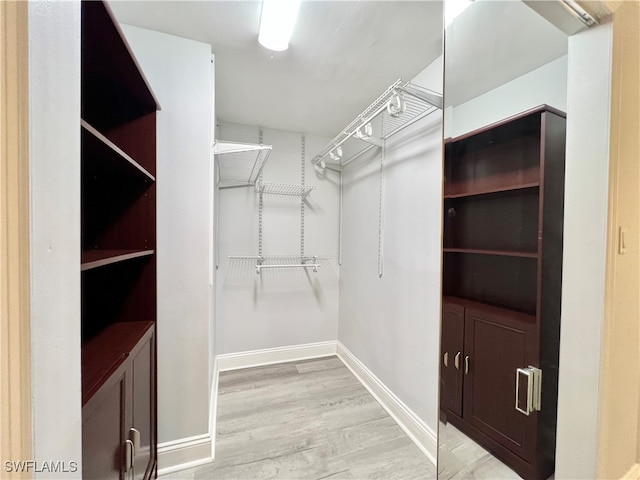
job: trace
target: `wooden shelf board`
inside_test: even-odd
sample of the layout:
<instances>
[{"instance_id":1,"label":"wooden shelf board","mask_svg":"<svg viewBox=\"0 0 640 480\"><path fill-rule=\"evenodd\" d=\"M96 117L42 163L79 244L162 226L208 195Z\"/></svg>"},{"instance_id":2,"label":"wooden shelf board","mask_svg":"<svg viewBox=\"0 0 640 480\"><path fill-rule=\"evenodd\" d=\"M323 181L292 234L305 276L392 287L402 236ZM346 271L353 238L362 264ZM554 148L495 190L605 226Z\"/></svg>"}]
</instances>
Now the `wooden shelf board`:
<instances>
[{"instance_id":1,"label":"wooden shelf board","mask_svg":"<svg viewBox=\"0 0 640 480\"><path fill-rule=\"evenodd\" d=\"M537 182L525 183L516 185L512 185L480 190L476 191L470 191L461 193L451 194L445 194L443 198L447 199L460 198L498 193L515 192L522 190L530 189L535 188L539 188L540 183L538 180Z\"/></svg>"},{"instance_id":2,"label":"wooden shelf board","mask_svg":"<svg viewBox=\"0 0 640 480\"><path fill-rule=\"evenodd\" d=\"M498 316L509 318L518 321L529 323L536 323L536 315L489 304L455 296L444 295L442 298L442 304L455 304L466 308L470 308L478 310Z\"/></svg>"},{"instance_id":3,"label":"wooden shelf board","mask_svg":"<svg viewBox=\"0 0 640 480\"><path fill-rule=\"evenodd\" d=\"M111 157L116 161L120 161L125 162L130 165L146 177L152 181L155 181L155 177L121 149L95 128L91 126L88 122L82 119L81 124L83 136L83 141L90 142L87 148L92 148L101 149L103 153Z\"/></svg>"},{"instance_id":4,"label":"wooden shelf board","mask_svg":"<svg viewBox=\"0 0 640 480\"><path fill-rule=\"evenodd\" d=\"M86 250L82 252L81 271L84 271L108 265L155 254L155 250Z\"/></svg>"},{"instance_id":5,"label":"wooden shelf board","mask_svg":"<svg viewBox=\"0 0 640 480\"><path fill-rule=\"evenodd\" d=\"M122 363L128 357L129 353L155 323L147 321L127 322L116 323L109 326L82 346L82 404L85 405L90 398L95 394L109 377Z\"/></svg>"},{"instance_id":6,"label":"wooden shelf board","mask_svg":"<svg viewBox=\"0 0 640 480\"><path fill-rule=\"evenodd\" d=\"M486 255L505 256L527 258L537 258L538 256L537 252L518 251L506 250L473 249L465 248L443 248L443 252L448 253L454 253L477 254Z\"/></svg>"}]
</instances>

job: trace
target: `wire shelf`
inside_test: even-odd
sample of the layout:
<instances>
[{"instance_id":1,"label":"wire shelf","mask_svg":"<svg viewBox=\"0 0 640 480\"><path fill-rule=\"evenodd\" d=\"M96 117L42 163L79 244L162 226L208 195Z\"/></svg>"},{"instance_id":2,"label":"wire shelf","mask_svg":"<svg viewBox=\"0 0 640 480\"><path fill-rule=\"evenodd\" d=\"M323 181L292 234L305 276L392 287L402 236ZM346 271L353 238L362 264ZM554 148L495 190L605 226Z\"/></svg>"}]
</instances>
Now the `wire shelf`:
<instances>
[{"instance_id":1,"label":"wire shelf","mask_svg":"<svg viewBox=\"0 0 640 480\"><path fill-rule=\"evenodd\" d=\"M305 198L317 187L313 186L308 186L287 184L271 183L259 183L255 185L258 193L263 194L280 195L293 196Z\"/></svg>"},{"instance_id":2,"label":"wire shelf","mask_svg":"<svg viewBox=\"0 0 640 480\"><path fill-rule=\"evenodd\" d=\"M320 153L313 158L312 163L316 168L321 170L326 167L339 169L368 150L376 146L382 146L382 142L410 125L436 111L442 109L442 95L411 83L398 79L329 143Z\"/></svg>"},{"instance_id":3,"label":"wire shelf","mask_svg":"<svg viewBox=\"0 0 640 480\"><path fill-rule=\"evenodd\" d=\"M292 268L311 269L315 274L322 265L322 259L318 256L290 256L274 255L272 256L228 256L229 260L254 262L255 273L259 275L263 269L290 269Z\"/></svg>"},{"instance_id":4,"label":"wire shelf","mask_svg":"<svg viewBox=\"0 0 640 480\"><path fill-rule=\"evenodd\" d=\"M254 186L264 166L267 161L272 149L270 145L247 144L221 141L216 139L213 148L213 152L216 159L216 167L218 170L218 188L226 188L244 186Z\"/></svg>"}]
</instances>

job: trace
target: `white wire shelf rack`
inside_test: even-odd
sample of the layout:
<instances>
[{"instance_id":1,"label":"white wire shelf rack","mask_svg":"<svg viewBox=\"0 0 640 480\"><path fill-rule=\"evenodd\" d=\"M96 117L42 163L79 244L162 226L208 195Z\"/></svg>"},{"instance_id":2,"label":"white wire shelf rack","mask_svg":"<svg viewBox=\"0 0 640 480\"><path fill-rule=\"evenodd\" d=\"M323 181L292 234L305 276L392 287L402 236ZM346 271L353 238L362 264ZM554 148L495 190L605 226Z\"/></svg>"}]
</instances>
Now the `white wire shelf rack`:
<instances>
[{"instance_id":1,"label":"white wire shelf rack","mask_svg":"<svg viewBox=\"0 0 640 480\"><path fill-rule=\"evenodd\" d=\"M442 95L409 82L399 79L390 86L370 105L326 145L322 151L311 160L317 171L322 171L326 168L339 170L369 149L376 147L382 147L385 140L417 121L438 110L442 110Z\"/></svg>"},{"instance_id":2,"label":"white wire shelf rack","mask_svg":"<svg viewBox=\"0 0 640 480\"><path fill-rule=\"evenodd\" d=\"M251 261L255 263L255 274L260 275L263 269L290 269L292 268L311 269L315 274L322 265L319 256L228 256L229 260Z\"/></svg>"},{"instance_id":3,"label":"white wire shelf rack","mask_svg":"<svg viewBox=\"0 0 640 480\"><path fill-rule=\"evenodd\" d=\"M313 186L274 183L258 182L256 185L256 189L258 193L263 194L291 196L300 197L304 199L317 187Z\"/></svg>"},{"instance_id":4,"label":"white wire shelf rack","mask_svg":"<svg viewBox=\"0 0 640 480\"><path fill-rule=\"evenodd\" d=\"M272 149L272 145L250 144L231 142L216 140L213 147L213 152L216 159L216 167L218 170L218 188L226 188L256 185L257 180L270 155Z\"/></svg>"}]
</instances>

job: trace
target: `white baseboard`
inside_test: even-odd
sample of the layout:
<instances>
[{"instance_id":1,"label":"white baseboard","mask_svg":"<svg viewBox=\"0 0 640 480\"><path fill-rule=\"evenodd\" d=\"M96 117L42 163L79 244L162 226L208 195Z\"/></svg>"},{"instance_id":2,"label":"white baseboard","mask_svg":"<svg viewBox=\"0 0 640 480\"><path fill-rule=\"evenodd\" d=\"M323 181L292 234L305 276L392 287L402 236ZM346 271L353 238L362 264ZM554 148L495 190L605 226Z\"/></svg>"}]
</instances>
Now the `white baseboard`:
<instances>
[{"instance_id":1,"label":"white baseboard","mask_svg":"<svg viewBox=\"0 0 640 480\"><path fill-rule=\"evenodd\" d=\"M337 351L336 341L323 342L266 349L219 355L216 357L217 371L226 371L267 365L336 355Z\"/></svg>"},{"instance_id":2,"label":"white baseboard","mask_svg":"<svg viewBox=\"0 0 640 480\"><path fill-rule=\"evenodd\" d=\"M210 433L163 443L158 445L158 475L164 475L189 468L207 464L213 462L212 453L212 445Z\"/></svg>"},{"instance_id":3,"label":"white baseboard","mask_svg":"<svg viewBox=\"0 0 640 480\"><path fill-rule=\"evenodd\" d=\"M429 459L435 466L437 455L437 434L430 428L362 363L341 343L337 341L337 355L363 385Z\"/></svg>"},{"instance_id":4,"label":"white baseboard","mask_svg":"<svg viewBox=\"0 0 640 480\"><path fill-rule=\"evenodd\" d=\"M217 410L218 396L219 374L219 369L218 358L216 357L214 361L214 368L210 401L209 430L211 441L211 458L215 461L215 445L217 433Z\"/></svg>"},{"instance_id":5,"label":"white baseboard","mask_svg":"<svg viewBox=\"0 0 640 480\"><path fill-rule=\"evenodd\" d=\"M622 480L636 480L640 479L640 464L636 463L630 469L622 478Z\"/></svg>"}]
</instances>

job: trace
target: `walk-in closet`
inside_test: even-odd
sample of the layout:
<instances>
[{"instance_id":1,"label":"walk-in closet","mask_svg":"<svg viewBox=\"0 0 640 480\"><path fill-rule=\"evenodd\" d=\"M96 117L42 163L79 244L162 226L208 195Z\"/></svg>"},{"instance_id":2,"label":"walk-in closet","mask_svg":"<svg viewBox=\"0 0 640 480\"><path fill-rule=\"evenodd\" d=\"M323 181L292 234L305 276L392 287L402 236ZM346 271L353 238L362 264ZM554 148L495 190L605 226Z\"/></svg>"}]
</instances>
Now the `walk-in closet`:
<instances>
[{"instance_id":1,"label":"walk-in closet","mask_svg":"<svg viewBox=\"0 0 640 480\"><path fill-rule=\"evenodd\" d=\"M615 210L635 190L621 179L636 178L622 155L625 139L609 135L620 124L626 66L614 52L638 40L626 20L639 12L637 5L555 0L546 2L481 0L405 1L49 1L29 5L33 218L33 251L33 345L40 345L33 359L34 456L39 473L91 479L401 479L593 478L636 465L621 454L612 461L602 445L628 435L613 420L617 384L604 382L618 358L610 346L620 331L603 328L604 317L615 311L613 277L637 260L637 225ZM48 369L68 372L68 388L54 388L43 373ZM53 170L48 154L69 171Z\"/></svg>"}]
</instances>

